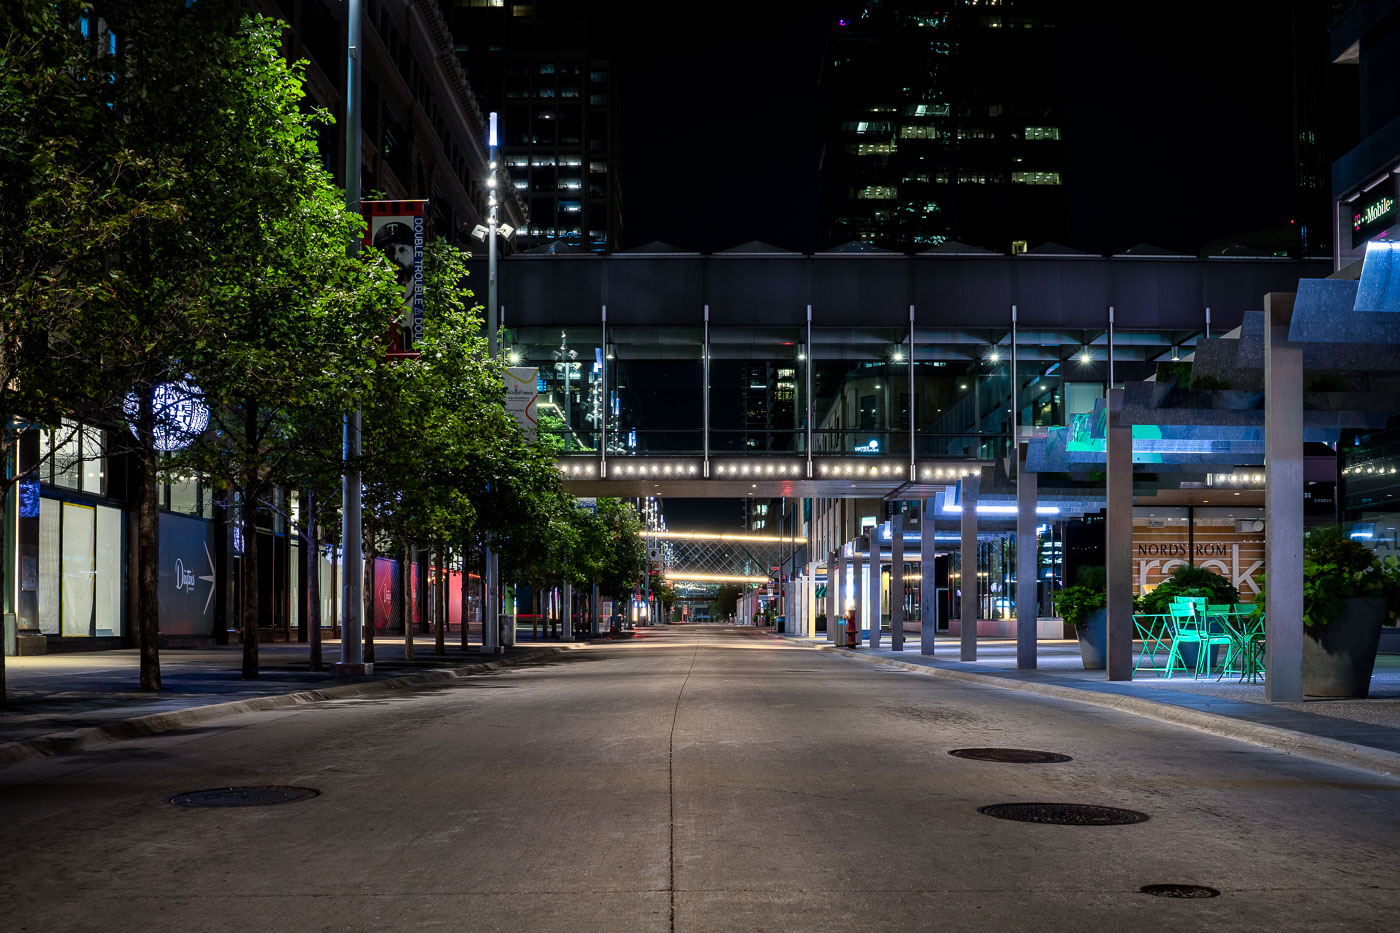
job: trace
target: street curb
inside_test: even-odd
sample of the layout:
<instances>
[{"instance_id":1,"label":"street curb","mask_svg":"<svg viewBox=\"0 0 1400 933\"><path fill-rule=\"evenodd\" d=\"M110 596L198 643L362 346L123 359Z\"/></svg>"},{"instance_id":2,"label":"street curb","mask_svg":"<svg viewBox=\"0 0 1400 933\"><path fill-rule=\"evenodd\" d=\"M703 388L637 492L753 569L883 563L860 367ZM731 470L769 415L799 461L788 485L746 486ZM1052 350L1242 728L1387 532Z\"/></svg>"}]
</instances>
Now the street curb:
<instances>
[{"instance_id":1,"label":"street curb","mask_svg":"<svg viewBox=\"0 0 1400 933\"><path fill-rule=\"evenodd\" d=\"M198 706L146 715L101 726L87 727L9 743L0 744L0 766L20 761L81 751L112 742L177 730L216 719L248 712L277 709L434 683L440 683L523 664L585 647L586 643L572 643L488 662L301 691Z\"/></svg>"},{"instance_id":2,"label":"street curb","mask_svg":"<svg viewBox=\"0 0 1400 933\"><path fill-rule=\"evenodd\" d=\"M1037 694L1129 713L1153 720L1272 749L1323 763L1351 767L1400 779L1400 754L1367 746L1308 734L1280 727L1244 721L1227 716L1137 697L1105 694L1078 688L1005 679L979 673L927 666L899 660L861 653L831 645L813 645L784 636L778 636L785 640L868 664L884 664L922 675L956 680L978 686Z\"/></svg>"}]
</instances>

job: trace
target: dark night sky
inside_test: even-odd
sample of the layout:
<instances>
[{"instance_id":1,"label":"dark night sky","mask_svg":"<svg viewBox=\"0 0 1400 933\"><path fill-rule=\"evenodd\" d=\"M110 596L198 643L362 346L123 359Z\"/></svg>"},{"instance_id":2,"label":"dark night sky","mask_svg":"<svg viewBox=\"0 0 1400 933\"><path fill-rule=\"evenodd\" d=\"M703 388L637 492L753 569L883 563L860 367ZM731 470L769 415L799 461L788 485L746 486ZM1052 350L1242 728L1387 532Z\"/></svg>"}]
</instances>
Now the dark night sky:
<instances>
[{"instance_id":1,"label":"dark night sky","mask_svg":"<svg viewBox=\"0 0 1400 933\"><path fill-rule=\"evenodd\" d=\"M1287 3L1229 0L1198 17L1179 5L1158 4L1159 16L1144 19L1145 5L1102 4L1073 5L1075 21L1067 24L1065 143L1069 246L1110 253L1144 241L1192 253L1216 238L1288 223L1291 89ZM658 4L618 4L637 14L617 36L622 41L624 246L658 239L706 252L757 239L808 252L830 246L817 225L818 81L831 15L827 3L714 0L686 21Z\"/></svg>"}]
</instances>

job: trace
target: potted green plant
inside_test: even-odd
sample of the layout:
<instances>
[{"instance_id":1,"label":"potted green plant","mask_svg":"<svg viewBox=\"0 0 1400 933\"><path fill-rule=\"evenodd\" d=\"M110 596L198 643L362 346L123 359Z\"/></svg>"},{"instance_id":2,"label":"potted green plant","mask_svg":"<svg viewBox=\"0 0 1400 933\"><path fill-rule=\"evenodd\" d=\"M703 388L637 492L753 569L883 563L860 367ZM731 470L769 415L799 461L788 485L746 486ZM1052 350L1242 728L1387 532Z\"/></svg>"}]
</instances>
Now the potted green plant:
<instances>
[{"instance_id":1,"label":"potted green plant","mask_svg":"<svg viewBox=\"0 0 1400 933\"><path fill-rule=\"evenodd\" d=\"M1082 567L1077 571L1074 584L1061 589L1055 596L1055 605L1061 617L1065 622L1074 626L1085 670L1101 670L1106 667L1107 623L1105 570L1101 567Z\"/></svg>"},{"instance_id":2,"label":"potted green plant","mask_svg":"<svg viewBox=\"0 0 1400 933\"><path fill-rule=\"evenodd\" d=\"M1303 542L1303 618L1306 637L1303 642L1303 694L1318 697L1367 697L1382 625L1400 612L1400 561L1392 555L1382 559L1364 544L1349 537L1340 527L1328 526L1309 531Z\"/></svg>"}]
</instances>

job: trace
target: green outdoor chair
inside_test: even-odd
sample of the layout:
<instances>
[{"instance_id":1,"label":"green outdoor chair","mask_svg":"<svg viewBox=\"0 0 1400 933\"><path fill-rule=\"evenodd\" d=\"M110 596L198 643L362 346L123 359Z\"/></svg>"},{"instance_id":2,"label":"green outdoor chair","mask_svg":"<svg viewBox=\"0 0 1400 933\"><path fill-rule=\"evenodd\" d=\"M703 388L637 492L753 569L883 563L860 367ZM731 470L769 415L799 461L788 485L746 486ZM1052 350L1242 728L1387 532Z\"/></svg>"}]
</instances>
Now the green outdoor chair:
<instances>
[{"instance_id":1,"label":"green outdoor chair","mask_svg":"<svg viewBox=\"0 0 1400 933\"><path fill-rule=\"evenodd\" d=\"M1199 674L1200 658L1203 638L1201 625L1193 606L1187 602L1174 602L1169 608L1169 617L1172 641L1165 675L1169 680L1178 666L1184 672L1190 670L1195 677ZM1198 646L1197 663L1194 668L1187 666L1181 652L1181 645L1193 643Z\"/></svg>"},{"instance_id":2,"label":"green outdoor chair","mask_svg":"<svg viewBox=\"0 0 1400 933\"><path fill-rule=\"evenodd\" d=\"M1211 669L1211 656L1217 646L1225 646L1226 655L1222 665L1222 674L1229 667L1237 652L1242 652L1242 645L1234 632L1228 618L1234 611L1235 607L1230 604L1214 604L1206 603L1201 617L1202 648L1199 656L1198 671L1203 665L1208 675Z\"/></svg>"}]
</instances>

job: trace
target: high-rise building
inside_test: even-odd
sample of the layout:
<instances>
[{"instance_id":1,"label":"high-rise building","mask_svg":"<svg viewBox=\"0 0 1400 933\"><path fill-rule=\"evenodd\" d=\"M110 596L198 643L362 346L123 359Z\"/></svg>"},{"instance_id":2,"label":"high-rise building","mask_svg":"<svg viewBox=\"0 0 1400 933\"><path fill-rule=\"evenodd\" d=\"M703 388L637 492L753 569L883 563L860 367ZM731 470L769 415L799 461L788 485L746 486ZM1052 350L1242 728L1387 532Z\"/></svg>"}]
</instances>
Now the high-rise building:
<instances>
[{"instance_id":1,"label":"high-rise building","mask_svg":"<svg viewBox=\"0 0 1400 933\"><path fill-rule=\"evenodd\" d=\"M1358 94L1356 69L1333 62L1330 52L1329 24L1345 10L1346 0L1292 0L1293 159L1292 164L1294 199L1290 228L1293 254L1301 256L1327 255L1332 252L1333 234L1330 175L1332 161L1357 144Z\"/></svg>"},{"instance_id":2,"label":"high-rise building","mask_svg":"<svg viewBox=\"0 0 1400 933\"><path fill-rule=\"evenodd\" d=\"M451 22L457 55L484 110L500 112L501 153L517 195L527 206L528 218L517 233L518 246L524 250L558 239L594 252L616 251L621 240L621 211L617 73L609 55L603 3L592 0L453 0Z\"/></svg>"},{"instance_id":3,"label":"high-rise building","mask_svg":"<svg viewBox=\"0 0 1400 933\"><path fill-rule=\"evenodd\" d=\"M1046 0L868 0L839 5L823 81L825 140L821 169L828 232L834 241L858 240L903 251L919 251L954 240L1002 252L1018 252L1040 243L1064 238L1065 208L1062 180L1063 45L1057 4Z\"/></svg>"},{"instance_id":4,"label":"high-rise building","mask_svg":"<svg viewBox=\"0 0 1400 933\"><path fill-rule=\"evenodd\" d=\"M488 168L485 118L464 75L451 58L452 44L440 0L376 0L364 6L361 105L362 160L361 183L365 198L429 199L431 234L471 247L470 232L486 217ZM249 0L251 10L289 23L283 40L289 59L306 61L304 91L308 106L327 107L339 122L321 127L318 143L324 162L339 183L344 183L344 107L347 6L336 0ZM502 219L511 226L521 222L523 198L502 197ZM502 238L499 249L508 253L511 245Z\"/></svg>"}]
</instances>

